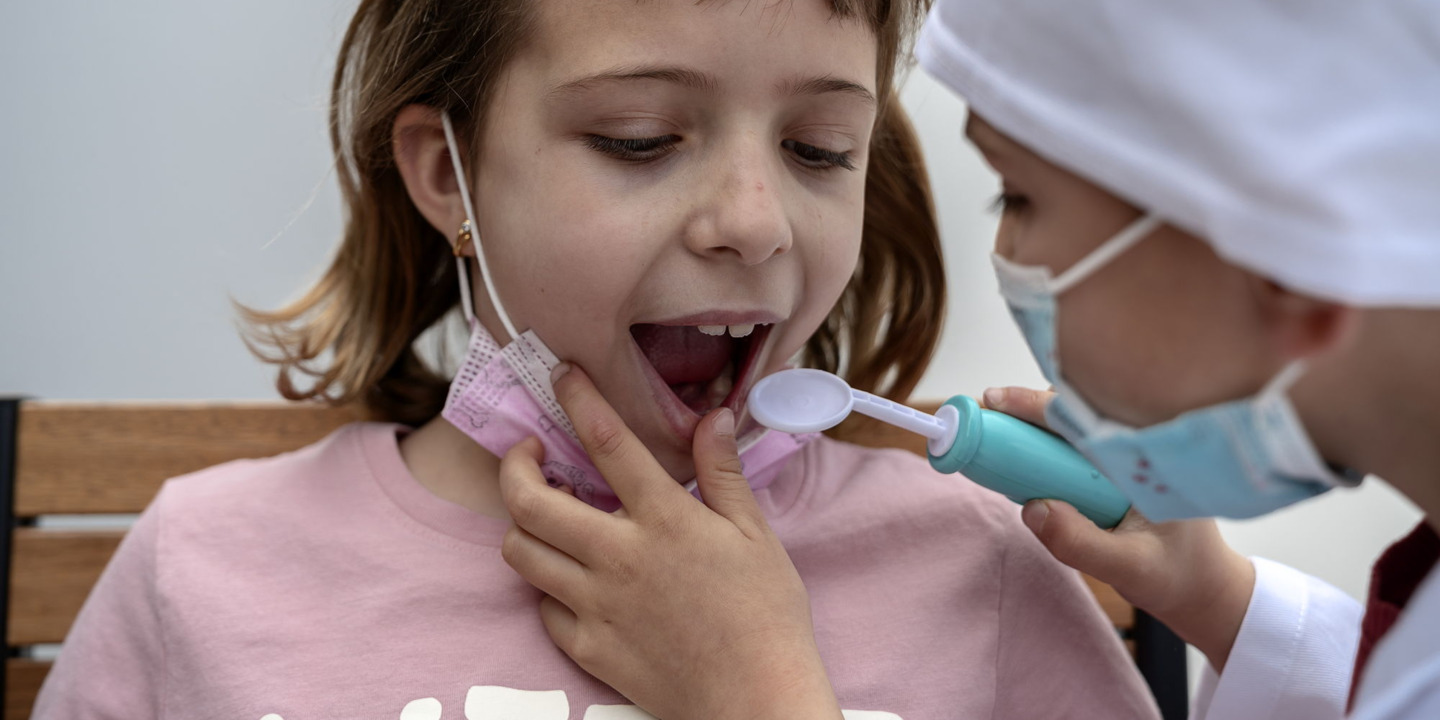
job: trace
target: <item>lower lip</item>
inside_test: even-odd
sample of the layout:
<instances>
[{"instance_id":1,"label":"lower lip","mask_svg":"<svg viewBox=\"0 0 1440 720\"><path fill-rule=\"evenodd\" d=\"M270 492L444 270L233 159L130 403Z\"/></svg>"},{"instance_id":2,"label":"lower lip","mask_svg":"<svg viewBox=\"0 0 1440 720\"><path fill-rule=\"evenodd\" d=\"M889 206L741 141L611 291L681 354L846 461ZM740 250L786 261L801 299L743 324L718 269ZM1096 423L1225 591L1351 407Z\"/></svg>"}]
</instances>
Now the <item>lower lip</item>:
<instances>
[{"instance_id":1,"label":"lower lip","mask_svg":"<svg viewBox=\"0 0 1440 720\"><path fill-rule=\"evenodd\" d=\"M635 358L648 382L662 414L676 436L687 444L693 442L694 431L703 417L687 406L663 380L632 339L632 346ZM770 334L775 325L757 327L749 349L749 354L742 367L738 369L731 392L719 406L729 408L738 418L744 406L746 395L756 379Z\"/></svg>"}]
</instances>

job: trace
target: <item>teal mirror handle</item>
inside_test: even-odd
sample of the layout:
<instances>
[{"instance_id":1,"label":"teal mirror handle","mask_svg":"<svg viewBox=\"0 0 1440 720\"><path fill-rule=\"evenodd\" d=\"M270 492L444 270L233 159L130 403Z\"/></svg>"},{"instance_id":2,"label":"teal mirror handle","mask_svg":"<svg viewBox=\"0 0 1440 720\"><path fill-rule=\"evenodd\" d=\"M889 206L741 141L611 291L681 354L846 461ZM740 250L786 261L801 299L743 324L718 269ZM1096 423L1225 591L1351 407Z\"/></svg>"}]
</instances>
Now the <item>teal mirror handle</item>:
<instances>
[{"instance_id":1,"label":"teal mirror handle","mask_svg":"<svg viewBox=\"0 0 1440 720\"><path fill-rule=\"evenodd\" d=\"M1070 504L1102 528L1111 528L1118 524L1130 507L1128 499L1084 457L1064 440L1042 429L1001 412L981 409L975 400L967 396L955 396L944 404L958 413L955 441L943 455L929 455L931 466L942 473L958 473L1021 504L1033 499L1058 499Z\"/></svg>"}]
</instances>

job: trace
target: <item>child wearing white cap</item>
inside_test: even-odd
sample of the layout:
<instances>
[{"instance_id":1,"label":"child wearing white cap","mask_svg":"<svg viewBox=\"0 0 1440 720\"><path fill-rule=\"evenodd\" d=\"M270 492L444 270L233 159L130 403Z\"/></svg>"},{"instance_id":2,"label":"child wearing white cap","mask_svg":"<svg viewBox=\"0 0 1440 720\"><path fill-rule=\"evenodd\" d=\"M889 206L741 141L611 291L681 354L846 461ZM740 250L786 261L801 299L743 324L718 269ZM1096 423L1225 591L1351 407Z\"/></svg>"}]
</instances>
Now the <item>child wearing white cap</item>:
<instances>
[{"instance_id":1,"label":"child wearing white cap","mask_svg":"<svg viewBox=\"0 0 1440 720\"><path fill-rule=\"evenodd\" d=\"M1210 664L1192 718L1440 718L1440 545L1433 526L1440 521L1440 6L1425 0L1215 0L1204 3L1133 3L1110 0L939 0L919 43L921 63L970 103L967 134L1002 178L1004 211L993 258L1003 295L1056 393L1010 389L987 392L987 404L1051 428L1076 446L1131 498L1135 509L1114 532L1101 531L1060 501L1033 501L1022 511L1026 524L1059 559L1108 582L1204 652ZM1426 512L1426 520L1379 560L1367 608L1324 583L1272 562L1242 558L1225 546L1208 517L1254 517L1365 477L1381 476ZM802 666L783 657L746 675L730 671L719 646L708 670L677 678L609 677L618 689L715 682L817 688L769 669ZM705 623L720 637L755 622L743 612L698 618L660 603L643 626L615 632L660 633L667 625ZM693 539L718 548L731 541L696 527Z\"/></svg>"},{"instance_id":2,"label":"child wearing white cap","mask_svg":"<svg viewBox=\"0 0 1440 720\"><path fill-rule=\"evenodd\" d=\"M1350 3L1224 0L1204 4L942 0L933 12L917 51L926 68L967 100L972 111L966 132L1002 179L1004 212L993 259L1005 297L1056 394L995 389L986 402L1050 427L1078 447L1132 498L1136 511L1113 534L1100 531L1061 502L1033 502L1024 511L1025 522L1060 559L1110 582L1205 653L1210 663L1192 717L1315 719L1353 714L1368 718L1440 717L1440 542L1431 525L1440 515L1440 131L1440 8L1423 2ZM1383 477L1427 512L1426 520L1378 561L1367 608L1315 578L1262 559L1246 561L1225 546L1209 520L1151 526L1150 521L1257 516L1339 486L1354 485L1365 473Z\"/></svg>"}]
</instances>

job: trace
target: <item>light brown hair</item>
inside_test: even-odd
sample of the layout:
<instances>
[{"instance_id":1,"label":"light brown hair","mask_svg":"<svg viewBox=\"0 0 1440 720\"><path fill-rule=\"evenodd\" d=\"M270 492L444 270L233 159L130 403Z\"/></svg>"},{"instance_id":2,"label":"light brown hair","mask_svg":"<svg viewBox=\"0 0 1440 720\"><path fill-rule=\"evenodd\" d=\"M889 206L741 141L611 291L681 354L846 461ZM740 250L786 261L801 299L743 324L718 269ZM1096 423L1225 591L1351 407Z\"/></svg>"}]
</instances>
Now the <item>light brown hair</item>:
<instances>
[{"instance_id":1,"label":"light brown hair","mask_svg":"<svg viewBox=\"0 0 1440 720\"><path fill-rule=\"evenodd\" d=\"M240 307L246 343L259 358L279 366L277 388L284 398L342 404L360 401L373 418L418 425L440 414L450 381L418 354L415 341L459 304L455 264L447 243L411 203L395 161L390 133L400 109L418 103L449 112L460 136L476 138L490 89L534 21L531 0L362 0L343 40L332 87L330 135L347 216L342 241L328 270L300 299L273 312ZM834 16L865 21L878 38L878 95L881 105L870 149L861 255L857 269L840 301L806 345L805 364L845 375L853 386L903 401L914 388L932 356L941 328L945 296L938 230L918 140L895 94L893 80L907 43L928 9L929 0L831 0Z\"/></svg>"}]
</instances>

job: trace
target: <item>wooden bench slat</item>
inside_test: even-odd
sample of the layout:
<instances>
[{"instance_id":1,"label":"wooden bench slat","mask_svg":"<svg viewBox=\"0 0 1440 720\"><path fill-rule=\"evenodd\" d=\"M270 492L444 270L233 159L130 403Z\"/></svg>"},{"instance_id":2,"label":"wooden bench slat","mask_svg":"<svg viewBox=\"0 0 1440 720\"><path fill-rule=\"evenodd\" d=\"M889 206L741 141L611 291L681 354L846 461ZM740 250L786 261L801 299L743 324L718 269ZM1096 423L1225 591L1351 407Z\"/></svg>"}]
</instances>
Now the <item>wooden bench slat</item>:
<instances>
[{"instance_id":1,"label":"wooden bench slat","mask_svg":"<svg viewBox=\"0 0 1440 720\"><path fill-rule=\"evenodd\" d=\"M53 663L22 658L8 658L6 663L4 720L28 720L38 692Z\"/></svg>"},{"instance_id":2,"label":"wooden bench slat","mask_svg":"<svg viewBox=\"0 0 1440 720\"><path fill-rule=\"evenodd\" d=\"M124 532L119 530L91 531L62 531L20 527L14 533L14 538L7 642L11 646L62 642L86 598L123 537Z\"/></svg>"},{"instance_id":3,"label":"wooden bench slat","mask_svg":"<svg viewBox=\"0 0 1440 720\"><path fill-rule=\"evenodd\" d=\"M309 445L346 423L360 418L359 410L276 402L242 403L78 403L41 401L22 403L17 442L15 512L20 518L44 514L137 513L144 509L166 479L235 459L267 457Z\"/></svg>"},{"instance_id":4,"label":"wooden bench slat","mask_svg":"<svg viewBox=\"0 0 1440 720\"><path fill-rule=\"evenodd\" d=\"M1112 587L1088 575L1082 573L1082 577L1107 617L1117 629L1128 631L1134 627L1135 619L1134 607L1129 603Z\"/></svg>"}]
</instances>

